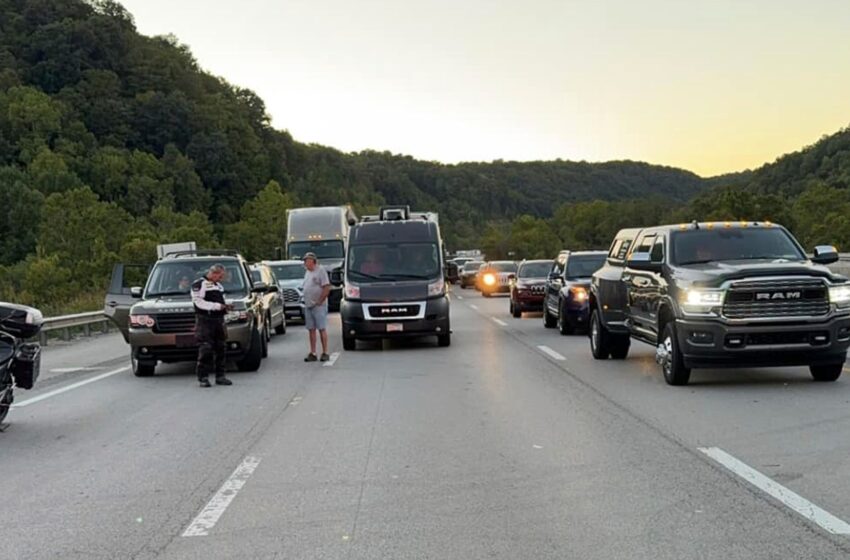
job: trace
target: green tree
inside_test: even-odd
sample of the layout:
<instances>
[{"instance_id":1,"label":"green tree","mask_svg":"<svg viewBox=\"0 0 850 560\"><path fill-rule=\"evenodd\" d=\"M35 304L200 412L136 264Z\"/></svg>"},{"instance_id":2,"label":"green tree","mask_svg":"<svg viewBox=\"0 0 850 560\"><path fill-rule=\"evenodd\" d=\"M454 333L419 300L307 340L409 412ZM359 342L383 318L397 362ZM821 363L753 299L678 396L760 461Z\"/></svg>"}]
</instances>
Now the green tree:
<instances>
[{"instance_id":1,"label":"green tree","mask_svg":"<svg viewBox=\"0 0 850 560\"><path fill-rule=\"evenodd\" d=\"M225 231L225 245L241 249L249 259L273 258L276 248L282 246L285 241L287 220L286 215L287 210L293 207L292 198L283 192L279 184L271 180L261 192L253 199L245 203L242 208L240 221L227 227Z\"/></svg>"}]
</instances>

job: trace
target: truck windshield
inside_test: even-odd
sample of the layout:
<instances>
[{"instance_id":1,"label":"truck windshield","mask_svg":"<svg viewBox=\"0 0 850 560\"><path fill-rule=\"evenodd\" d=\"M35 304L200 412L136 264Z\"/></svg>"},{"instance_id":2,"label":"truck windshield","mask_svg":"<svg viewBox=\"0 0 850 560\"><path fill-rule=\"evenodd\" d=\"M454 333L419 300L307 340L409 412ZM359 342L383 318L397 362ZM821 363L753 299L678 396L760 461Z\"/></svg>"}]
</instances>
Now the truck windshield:
<instances>
[{"instance_id":1,"label":"truck windshield","mask_svg":"<svg viewBox=\"0 0 850 560\"><path fill-rule=\"evenodd\" d=\"M545 262L535 262L525 263L520 266L518 272L518 278L546 278L553 267L553 262L547 261Z\"/></svg>"},{"instance_id":2,"label":"truck windshield","mask_svg":"<svg viewBox=\"0 0 850 560\"><path fill-rule=\"evenodd\" d=\"M786 231L778 228L754 228L750 229L738 228L722 229L705 229L676 232L672 235L672 258L674 263L680 265L699 264L720 261L753 260L805 260L805 257Z\"/></svg>"},{"instance_id":3,"label":"truck windshield","mask_svg":"<svg viewBox=\"0 0 850 560\"><path fill-rule=\"evenodd\" d=\"M294 264L271 265L271 267L279 281L298 280L303 280L305 273L305 269L302 263L292 263Z\"/></svg>"},{"instance_id":4,"label":"truck windshield","mask_svg":"<svg viewBox=\"0 0 850 560\"><path fill-rule=\"evenodd\" d=\"M348 273L351 279L359 283L412 280L430 280L441 276L439 246L434 243L399 243L395 244L375 244L354 246L349 249Z\"/></svg>"},{"instance_id":5,"label":"truck windshield","mask_svg":"<svg viewBox=\"0 0 850 560\"><path fill-rule=\"evenodd\" d=\"M607 254L602 254L598 255L576 255L568 257L566 275L569 278L583 278L590 277L603 266L607 258Z\"/></svg>"},{"instance_id":6,"label":"truck windshield","mask_svg":"<svg viewBox=\"0 0 850 560\"><path fill-rule=\"evenodd\" d=\"M324 258L333 259L340 259L344 258L344 243L340 240L329 240L327 241L311 241L293 242L289 244L289 253L288 258L296 260L301 259L307 252L313 252L320 260Z\"/></svg>"},{"instance_id":7,"label":"truck windshield","mask_svg":"<svg viewBox=\"0 0 850 560\"><path fill-rule=\"evenodd\" d=\"M221 283L227 294L247 295L247 288L243 272L238 261L230 260L211 260L202 260L161 262L154 266L147 284L145 293L145 297L173 296L186 295L190 293L191 285L195 280L205 275L210 267L215 264L220 264L225 267L225 276Z\"/></svg>"}]
</instances>

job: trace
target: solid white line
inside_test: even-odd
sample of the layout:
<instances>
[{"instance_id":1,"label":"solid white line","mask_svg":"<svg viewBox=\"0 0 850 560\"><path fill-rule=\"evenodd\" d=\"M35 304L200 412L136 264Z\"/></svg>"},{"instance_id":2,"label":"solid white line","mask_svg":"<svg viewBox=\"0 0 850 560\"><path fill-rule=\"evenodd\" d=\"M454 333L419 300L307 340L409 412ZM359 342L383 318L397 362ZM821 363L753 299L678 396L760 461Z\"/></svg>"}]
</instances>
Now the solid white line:
<instances>
[{"instance_id":1,"label":"solid white line","mask_svg":"<svg viewBox=\"0 0 850 560\"><path fill-rule=\"evenodd\" d=\"M493 317L491 319L496 323L500 325L501 326L506 327L509 325L503 321L497 318Z\"/></svg>"},{"instance_id":2,"label":"solid white line","mask_svg":"<svg viewBox=\"0 0 850 560\"><path fill-rule=\"evenodd\" d=\"M553 350L547 346L541 345L537 348L544 353L558 361L563 361L567 359L564 356Z\"/></svg>"},{"instance_id":3,"label":"solid white line","mask_svg":"<svg viewBox=\"0 0 850 560\"><path fill-rule=\"evenodd\" d=\"M124 367L102 374L93 377L49 392L30 399L25 400L12 405L12 408L18 408L28 406L52 397L78 388L86 385L106 378L131 369L129 365Z\"/></svg>"},{"instance_id":4,"label":"solid white line","mask_svg":"<svg viewBox=\"0 0 850 560\"><path fill-rule=\"evenodd\" d=\"M475 310L477 310L479 309L477 305L473 304L469 304L469 307Z\"/></svg>"},{"instance_id":5,"label":"solid white line","mask_svg":"<svg viewBox=\"0 0 850 560\"><path fill-rule=\"evenodd\" d=\"M206 536L214 527L238 493L245 485L248 479L256 469L260 462L259 457L247 456L235 470L186 529L182 535L183 537Z\"/></svg>"},{"instance_id":6,"label":"solid white line","mask_svg":"<svg viewBox=\"0 0 850 560\"><path fill-rule=\"evenodd\" d=\"M329 360L322 365L325 367L330 367L334 365L338 358L339 358L340 354L339 352L334 352L329 356Z\"/></svg>"},{"instance_id":7,"label":"solid white line","mask_svg":"<svg viewBox=\"0 0 850 560\"><path fill-rule=\"evenodd\" d=\"M71 367L69 368L55 368L50 370L51 373L65 373L81 371L95 371L105 369L102 367Z\"/></svg>"},{"instance_id":8,"label":"solid white line","mask_svg":"<svg viewBox=\"0 0 850 560\"><path fill-rule=\"evenodd\" d=\"M789 508L818 525L830 533L840 535L850 535L850 525L766 476L759 472L717 447L699 448L699 450L751 484L773 497Z\"/></svg>"}]
</instances>

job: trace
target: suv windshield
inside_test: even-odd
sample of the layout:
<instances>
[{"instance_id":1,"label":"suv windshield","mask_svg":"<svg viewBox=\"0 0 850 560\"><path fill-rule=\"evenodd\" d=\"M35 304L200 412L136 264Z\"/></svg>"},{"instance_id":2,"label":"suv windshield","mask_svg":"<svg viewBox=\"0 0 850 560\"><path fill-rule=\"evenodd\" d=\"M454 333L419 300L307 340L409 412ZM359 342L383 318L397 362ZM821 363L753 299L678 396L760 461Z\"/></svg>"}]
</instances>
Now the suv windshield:
<instances>
[{"instance_id":1,"label":"suv windshield","mask_svg":"<svg viewBox=\"0 0 850 560\"><path fill-rule=\"evenodd\" d=\"M499 272L517 273L517 263L510 261L499 261L497 262L491 262L487 268L494 271Z\"/></svg>"},{"instance_id":2,"label":"suv windshield","mask_svg":"<svg viewBox=\"0 0 850 560\"><path fill-rule=\"evenodd\" d=\"M569 278L579 278L590 277L599 269L603 266L607 257L606 253L598 255L577 255L568 257L566 275Z\"/></svg>"},{"instance_id":3,"label":"suv windshield","mask_svg":"<svg viewBox=\"0 0 850 560\"><path fill-rule=\"evenodd\" d=\"M153 297L169 295L174 296L183 294L188 295L192 284L195 280L205 275L210 267L215 264L220 264L225 267L225 276L221 283L226 293L244 295L248 293L243 270L238 260L225 259L195 260L188 261L161 261L155 265L148 281L145 293L145 297Z\"/></svg>"},{"instance_id":4,"label":"suv windshield","mask_svg":"<svg viewBox=\"0 0 850 560\"><path fill-rule=\"evenodd\" d=\"M467 272L473 272L478 271L478 270L481 266L484 263L480 261L472 261L474 262L469 262L463 265L463 270Z\"/></svg>"},{"instance_id":5,"label":"suv windshield","mask_svg":"<svg viewBox=\"0 0 850 560\"><path fill-rule=\"evenodd\" d=\"M292 264L270 265L271 268L279 281L298 280L303 280L305 273L305 269L302 263L294 263Z\"/></svg>"},{"instance_id":6,"label":"suv windshield","mask_svg":"<svg viewBox=\"0 0 850 560\"><path fill-rule=\"evenodd\" d=\"M547 261L545 262L535 262L525 263L520 266L518 272L518 278L546 278L553 267L553 262Z\"/></svg>"},{"instance_id":7,"label":"suv windshield","mask_svg":"<svg viewBox=\"0 0 850 560\"><path fill-rule=\"evenodd\" d=\"M441 276L439 247L434 243L398 243L387 244L362 245L351 247L349 252L348 273L353 280L362 283L401 280L429 280Z\"/></svg>"},{"instance_id":8,"label":"suv windshield","mask_svg":"<svg viewBox=\"0 0 850 560\"><path fill-rule=\"evenodd\" d=\"M696 264L721 261L768 259L805 260L805 257L785 230L777 228L755 228L751 229L732 228L728 229L705 229L676 232L672 235L672 258L674 263L680 265Z\"/></svg>"},{"instance_id":9,"label":"suv windshield","mask_svg":"<svg viewBox=\"0 0 850 560\"><path fill-rule=\"evenodd\" d=\"M307 241L290 243L289 248L289 254L288 258L295 260L300 260L306 253L311 252L315 253L319 260L324 258L337 259L342 259L344 256L344 245L342 241L338 240L330 240L328 241Z\"/></svg>"}]
</instances>

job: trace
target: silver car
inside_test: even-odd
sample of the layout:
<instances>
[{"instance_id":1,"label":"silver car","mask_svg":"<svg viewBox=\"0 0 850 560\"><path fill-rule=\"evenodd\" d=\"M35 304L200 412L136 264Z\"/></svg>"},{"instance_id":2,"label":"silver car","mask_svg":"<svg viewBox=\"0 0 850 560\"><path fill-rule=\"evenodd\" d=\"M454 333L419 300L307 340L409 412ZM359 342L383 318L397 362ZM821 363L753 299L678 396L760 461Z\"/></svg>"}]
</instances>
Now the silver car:
<instances>
[{"instance_id":1,"label":"silver car","mask_svg":"<svg viewBox=\"0 0 850 560\"><path fill-rule=\"evenodd\" d=\"M287 320L304 320L303 282L305 270L302 260L281 260L279 261L263 261L274 273L277 279L280 290L280 294L284 302L284 312Z\"/></svg>"}]
</instances>

